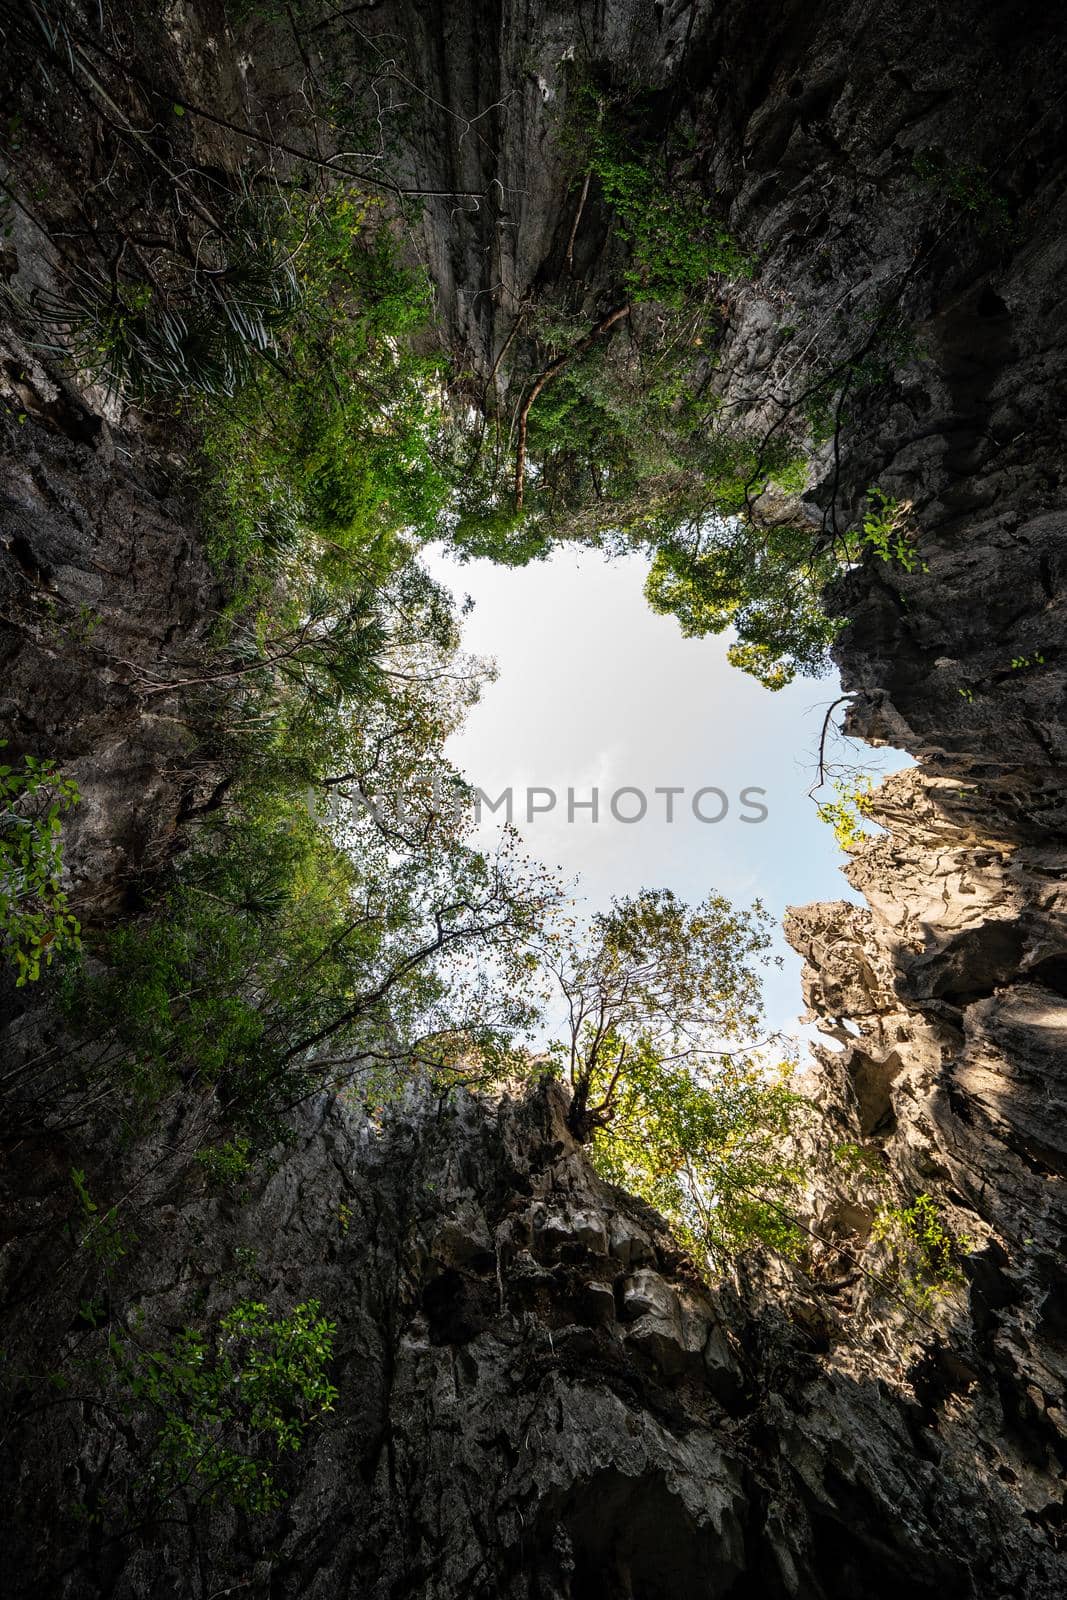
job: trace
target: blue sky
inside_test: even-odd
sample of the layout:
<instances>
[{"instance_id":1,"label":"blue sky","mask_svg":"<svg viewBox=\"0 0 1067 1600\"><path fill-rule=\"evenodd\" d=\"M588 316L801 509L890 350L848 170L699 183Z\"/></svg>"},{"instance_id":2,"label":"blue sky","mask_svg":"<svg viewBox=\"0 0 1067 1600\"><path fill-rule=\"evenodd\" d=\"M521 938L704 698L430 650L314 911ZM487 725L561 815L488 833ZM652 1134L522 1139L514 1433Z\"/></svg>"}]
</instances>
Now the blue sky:
<instances>
[{"instance_id":1,"label":"blue sky","mask_svg":"<svg viewBox=\"0 0 1067 1600\"><path fill-rule=\"evenodd\" d=\"M785 907L817 899L857 898L839 870L845 859L807 794L815 775L819 737L826 709L840 691L836 678L799 681L773 694L726 663L727 636L685 640L673 618L654 615L642 596L646 562L637 556L607 561L596 553L562 549L548 561L515 570L480 562L459 566L434 552L428 563L437 578L476 604L464 624L464 648L495 659L500 673L447 751L471 782L495 796L509 784L519 795L516 825L539 858L579 878L580 909L592 911L642 887L668 887L693 902L714 888L738 903L760 897L779 924ZM792 1028L800 1008L799 961L778 937L785 967L769 972L766 989L769 1018L775 1026ZM874 773L907 765L899 753L837 742L834 756ZM612 819L606 802L622 786L636 786L648 796L649 811L641 822L625 824ZM691 812L691 796L705 785L724 790L731 808L719 823L700 823ZM522 813L529 786L554 788L560 797L556 810L527 823ZM568 824L565 805L568 786L583 800L595 785L601 793L600 819L595 825L583 810ZM768 817L757 824L741 821L740 790L761 787ZM684 787L670 825L657 786ZM712 817L722 804L710 795L701 804ZM622 797L619 809L638 809L636 797Z\"/></svg>"}]
</instances>

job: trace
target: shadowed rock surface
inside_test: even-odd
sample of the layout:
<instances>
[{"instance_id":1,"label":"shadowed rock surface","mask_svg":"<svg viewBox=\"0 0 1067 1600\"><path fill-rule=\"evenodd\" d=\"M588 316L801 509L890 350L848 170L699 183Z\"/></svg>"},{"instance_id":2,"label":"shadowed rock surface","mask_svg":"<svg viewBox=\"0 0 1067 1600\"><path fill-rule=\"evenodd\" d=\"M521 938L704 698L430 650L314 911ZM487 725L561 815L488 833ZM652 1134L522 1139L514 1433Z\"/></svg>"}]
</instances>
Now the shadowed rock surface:
<instances>
[{"instance_id":1,"label":"shadowed rock surface","mask_svg":"<svg viewBox=\"0 0 1067 1600\"><path fill-rule=\"evenodd\" d=\"M196 774L194 740L170 697L143 693L158 675L167 681L166 657L193 650L212 627L216 595L202 552L190 497L182 494L178 463L131 457L102 415L55 378L15 335L0 351L3 452L0 475L3 562L0 566L0 728L15 748L49 755L76 778L88 802L73 812L68 825L72 885L89 915L120 903L134 875L159 867L174 846L176 821L202 799L206 775Z\"/></svg>"},{"instance_id":2,"label":"shadowed rock surface","mask_svg":"<svg viewBox=\"0 0 1067 1600\"><path fill-rule=\"evenodd\" d=\"M219 1509L198 1517L194 1548L181 1528L146 1539L91 1533L71 1573L56 1574L56 1554L78 1536L66 1505L72 1483L89 1505L119 1491L135 1507L146 1445L133 1417L116 1434L91 1407L47 1406L24 1421L13 1439L36 1504L51 1506L52 1516L12 1530L16 1571L51 1571L54 1594L188 1594L192 1561L208 1591L242 1579L266 1595L619 1596L969 1594L992 1582L996 1593L1056 1594L1060 1567L1019 1506L1020 1495L1038 1527L1045 1507L1047 1441L1031 1417L1012 1428L972 1391L998 1348L989 1316L1012 1296L993 1249L977 1265L971 1300L985 1320L980 1347L961 1323L911 1374L894 1373L894 1350L864 1347L881 1324L875 1309L842 1311L819 1285L766 1269L706 1289L652 1212L599 1182L564 1127L562 1099L553 1090L521 1104L417 1096L377 1125L327 1101L300 1122L297 1143L241 1205L199 1195L188 1171L157 1167L137 1212L144 1223L133 1262L112 1277L115 1300L135 1282L153 1332L180 1325L192 1303L205 1321L229 1305L236 1291L318 1298L339 1324L336 1412L288 1476L293 1495L278 1520L252 1526ZM78 1329L38 1322L33 1333L45 1349L77 1344ZM41 1263L34 1309L50 1304ZM1028 1370L1030 1386L1056 1374ZM1008 1385L1019 1376L1002 1354Z\"/></svg>"},{"instance_id":3,"label":"shadowed rock surface","mask_svg":"<svg viewBox=\"0 0 1067 1600\"><path fill-rule=\"evenodd\" d=\"M521 1104L418 1095L376 1123L325 1099L299 1123L296 1140L241 1204L207 1195L201 1171L169 1154L195 1108L181 1103L147 1147L102 1152L113 1196L138 1183L136 1239L116 1275L115 1294L136 1286L154 1339L247 1293L319 1300L338 1325L338 1408L294 1463L286 1507L263 1525L204 1507L190 1527L78 1523L70 1506L137 1492L146 1444L138 1422L79 1392L11 1411L4 1467L9 1592L77 1597L218 1595L535 1600L1059 1596L1065 1588L1067 1281L1063 1268L1067 963L1064 890L1063 222L1064 35L1046 8L752 5L414 6L385 0L342 37L353 75L421 85L396 138L400 182L460 192L426 204L421 233L451 341L502 397L509 391L505 345L522 301L561 273L580 185L555 140L570 51L591 55L607 78L652 88L653 117L691 116L709 190L760 267L729 299L716 378L724 403L764 427L827 369L853 370L803 504L814 526L848 527L872 482L911 502L924 570L909 573L868 556L832 596L849 623L837 649L854 732L910 750L920 769L890 778L874 802L880 832L858 850L848 874L869 905L829 903L792 914L808 1004L838 1048L817 1050L811 1091L837 1136L936 1201L970 1243L965 1286L918 1334L880 1275L873 1180L813 1180L814 1269L808 1277L757 1258L707 1289L653 1215L601 1184L567 1134L552 1093ZM69 849L74 883L105 909L176 844L182 813L209 802L218 775L197 765L174 699L142 692L204 634L214 599L177 464L134 418L69 391L14 341L5 350L3 720L15 747L58 757L85 794ZM217 6L177 4L159 19L123 18L162 97L300 142L304 62L286 31L255 21L236 43ZM83 1266L57 1236L74 1147L63 1132L6 1149L3 1269L12 1359L28 1373L78 1361L88 1335L77 1314ZM606 211L594 191L574 240L591 316L612 272ZM192 111L170 136L198 163L232 174L247 143ZM71 187L107 170L108 140L41 159ZM42 1019L23 1011L8 1032L10 1052L40 1047ZM25 226L10 247L20 281L43 270ZM892 315L910 334L888 361L870 337ZM314 66L325 49L310 32L298 42Z\"/></svg>"}]
</instances>

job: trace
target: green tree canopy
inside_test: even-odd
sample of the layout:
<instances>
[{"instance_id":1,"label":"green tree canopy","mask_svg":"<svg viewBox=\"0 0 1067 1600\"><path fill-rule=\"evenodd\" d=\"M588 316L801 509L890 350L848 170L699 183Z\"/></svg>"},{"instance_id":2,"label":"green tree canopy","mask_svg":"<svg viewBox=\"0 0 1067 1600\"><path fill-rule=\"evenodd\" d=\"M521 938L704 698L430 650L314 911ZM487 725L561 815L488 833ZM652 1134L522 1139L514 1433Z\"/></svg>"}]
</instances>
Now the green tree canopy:
<instances>
[{"instance_id":1,"label":"green tree canopy","mask_svg":"<svg viewBox=\"0 0 1067 1600\"><path fill-rule=\"evenodd\" d=\"M832 563L813 555L814 531L789 525L769 528L742 516L727 519L713 515L701 524L672 532L656 547L645 591L653 611L677 616L685 636L701 636L733 628L738 636L727 652L731 662L773 690L786 685L796 673L818 675L828 669L828 650L838 627L820 606L820 587L832 575Z\"/></svg>"},{"instance_id":2,"label":"green tree canopy","mask_svg":"<svg viewBox=\"0 0 1067 1600\"><path fill-rule=\"evenodd\" d=\"M761 1052L762 1004L757 967L768 959L768 921L760 903L741 911L714 893L699 907L688 907L669 891L645 890L593 918L587 931L557 940L546 961L566 1004L566 1031L552 1053L572 1092L568 1121L577 1138L592 1142L594 1163L602 1174L661 1209L697 1252L721 1253L759 1239L780 1249L795 1250L798 1234L782 1205L800 1178L787 1142L801 1101L788 1087L788 1071Z\"/></svg>"}]
</instances>

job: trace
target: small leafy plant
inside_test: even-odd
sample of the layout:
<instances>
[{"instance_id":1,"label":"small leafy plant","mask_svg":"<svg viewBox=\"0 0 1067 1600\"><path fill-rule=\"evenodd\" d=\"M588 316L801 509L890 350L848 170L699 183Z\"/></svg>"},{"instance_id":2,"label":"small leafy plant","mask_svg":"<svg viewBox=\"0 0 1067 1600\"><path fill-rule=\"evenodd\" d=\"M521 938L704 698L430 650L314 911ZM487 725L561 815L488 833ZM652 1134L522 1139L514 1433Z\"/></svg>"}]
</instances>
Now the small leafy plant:
<instances>
[{"instance_id":1,"label":"small leafy plant","mask_svg":"<svg viewBox=\"0 0 1067 1600\"><path fill-rule=\"evenodd\" d=\"M972 1241L965 1235L956 1236L945 1226L935 1202L928 1194L922 1193L908 1206L881 1208L875 1217L871 1238L887 1246L893 1275L906 1302L919 1316L928 1316L939 1301L965 1282L959 1259L972 1248Z\"/></svg>"},{"instance_id":2,"label":"small leafy plant","mask_svg":"<svg viewBox=\"0 0 1067 1600\"><path fill-rule=\"evenodd\" d=\"M90 1193L85 1172L77 1168L71 1168L71 1176L77 1207L76 1236L80 1247L88 1251L101 1266L113 1266L125 1255L132 1240L119 1225L117 1208L111 1207L102 1212Z\"/></svg>"},{"instance_id":3,"label":"small leafy plant","mask_svg":"<svg viewBox=\"0 0 1067 1600\"><path fill-rule=\"evenodd\" d=\"M0 949L17 970L16 987L39 979L43 965L49 966L57 953L76 950L80 942L80 923L70 910L67 896L61 885L63 864L62 819L81 799L75 781L62 777L53 761L24 756L21 770L0 763Z\"/></svg>"},{"instance_id":4,"label":"small leafy plant","mask_svg":"<svg viewBox=\"0 0 1067 1600\"><path fill-rule=\"evenodd\" d=\"M953 161L944 152L934 149L926 149L916 153L912 160L912 168L920 185L972 219L980 236L1006 236L1012 231L1012 215L1007 199L995 191L990 183L988 169L981 163Z\"/></svg>"},{"instance_id":5,"label":"small leafy plant","mask_svg":"<svg viewBox=\"0 0 1067 1600\"><path fill-rule=\"evenodd\" d=\"M200 1150L195 1158L213 1184L221 1187L237 1187L248 1177L253 1165L252 1143L245 1135L239 1135L234 1138Z\"/></svg>"},{"instance_id":6,"label":"small leafy plant","mask_svg":"<svg viewBox=\"0 0 1067 1600\"><path fill-rule=\"evenodd\" d=\"M907 572L928 571L928 567L915 550L916 532L908 520L912 503L894 500L878 487L872 487L868 492L869 507L863 519L860 538L862 544L871 547L879 558L888 564L896 564Z\"/></svg>"},{"instance_id":7,"label":"small leafy plant","mask_svg":"<svg viewBox=\"0 0 1067 1600\"><path fill-rule=\"evenodd\" d=\"M878 1151L854 1142L846 1141L834 1146L830 1152L835 1163L850 1177L858 1177L865 1181L881 1185L886 1181L886 1172Z\"/></svg>"},{"instance_id":8,"label":"small leafy plant","mask_svg":"<svg viewBox=\"0 0 1067 1600\"><path fill-rule=\"evenodd\" d=\"M847 853L853 853L867 836L862 821L870 819L873 813L872 784L868 777L860 777L850 783L835 781L833 787L835 799L817 804L817 812L820 820L829 825L840 848Z\"/></svg>"},{"instance_id":9,"label":"small leafy plant","mask_svg":"<svg viewBox=\"0 0 1067 1600\"><path fill-rule=\"evenodd\" d=\"M736 279L751 276L752 264L722 223L714 217L696 182L668 170L664 155L651 147L641 150L621 123L620 108L589 84L580 84L576 90L573 140L615 214L616 226L632 251L632 263L625 279L633 300L679 305L689 293L719 275Z\"/></svg>"},{"instance_id":10,"label":"small leafy plant","mask_svg":"<svg viewBox=\"0 0 1067 1600\"><path fill-rule=\"evenodd\" d=\"M232 1306L208 1337L191 1325L182 1329L168 1349L132 1352L116 1334L111 1337L111 1353L127 1393L138 1405L147 1404L159 1415L148 1485L157 1501L188 1491L209 1502L223 1502L253 1515L273 1511L287 1498L276 1477L280 1459L300 1450L312 1425L333 1408L338 1392L327 1376L337 1326L322 1315L318 1300L300 1303L287 1315L273 1317L264 1303L245 1299Z\"/></svg>"}]
</instances>

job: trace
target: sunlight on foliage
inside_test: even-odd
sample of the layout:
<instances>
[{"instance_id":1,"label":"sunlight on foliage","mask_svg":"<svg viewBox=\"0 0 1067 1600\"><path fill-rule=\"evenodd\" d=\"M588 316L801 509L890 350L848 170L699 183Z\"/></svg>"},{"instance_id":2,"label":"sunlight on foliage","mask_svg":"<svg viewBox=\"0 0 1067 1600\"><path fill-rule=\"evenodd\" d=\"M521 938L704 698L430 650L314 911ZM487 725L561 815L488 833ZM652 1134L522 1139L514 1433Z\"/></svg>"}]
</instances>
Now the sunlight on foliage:
<instances>
[{"instance_id":1,"label":"sunlight on foliage","mask_svg":"<svg viewBox=\"0 0 1067 1600\"><path fill-rule=\"evenodd\" d=\"M373 583L391 574L410 554L410 537L432 537L449 489L433 453L443 427L440 396L441 361L413 353L407 337L428 322L430 303L426 277L402 263L397 240L376 204L342 190L304 202L293 202L273 220L289 252L296 293L275 363L263 363L232 398L203 408L205 491L215 558L240 569L240 586L258 580L264 588L279 569L296 578L300 565L321 584Z\"/></svg>"},{"instance_id":2,"label":"sunlight on foliage","mask_svg":"<svg viewBox=\"0 0 1067 1600\"><path fill-rule=\"evenodd\" d=\"M873 790L871 778L863 776L850 781L835 780L832 785L834 799L816 804L819 819L832 828L837 845L846 853L854 853L871 834L862 825L873 817Z\"/></svg>"},{"instance_id":3,"label":"sunlight on foliage","mask_svg":"<svg viewBox=\"0 0 1067 1600\"><path fill-rule=\"evenodd\" d=\"M758 1242L792 1258L799 1254L805 1238L787 1208L802 1183L799 1160L788 1157L788 1140L804 1102L790 1090L788 1067L772 1072L749 1060L728 1060L697 1078L688 1067L666 1062L642 1039L630 1054L616 1091L612 1120L593 1139L593 1163L600 1175L644 1199L662 1213L698 1260L710 1256L714 1263Z\"/></svg>"},{"instance_id":4,"label":"sunlight on foliage","mask_svg":"<svg viewBox=\"0 0 1067 1600\"><path fill-rule=\"evenodd\" d=\"M875 1217L871 1238L886 1250L894 1282L909 1307L920 1316L927 1317L942 1300L965 1283L960 1261L974 1246L966 1235L955 1235L946 1227L935 1202L928 1194L921 1193L908 1206L882 1207Z\"/></svg>"},{"instance_id":5,"label":"sunlight on foliage","mask_svg":"<svg viewBox=\"0 0 1067 1600\"><path fill-rule=\"evenodd\" d=\"M758 901L749 911L735 909L721 896L711 894L701 907L688 907L668 891L643 891L593 918L589 927L562 933L544 957L567 1006L567 1035L553 1047L550 1057L572 1092L567 1121L577 1137L591 1142L594 1163L603 1176L639 1195L661 1210L697 1255L717 1258L758 1242L795 1255L801 1235L782 1204L799 1184L799 1170L786 1151L803 1102L789 1089L787 1068L768 1069L761 1056L762 1003L756 966L768 960L768 924Z\"/></svg>"},{"instance_id":6,"label":"sunlight on foliage","mask_svg":"<svg viewBox=\"0 0 1067 1600\"><path fill-rule=\"evenodd\" d=\"M701 636L734 628L738 636L727 652L729 660L772 690L786 686L797 673L817 675L827 670L829 649L839 625L824 612L819 601L820 582L829 581L833 565L812 559L811 531L785 526L766 530L738 516L728 520L714 517L664 538L656 550L645 591L653 611L676 615L686 636Z\"/></svg>"},{"instance_id":7,"label":"sunlight on foliage","mask_svg":"<svg viewBox=\"0 0 1067 1600\"><path fill-rule=\"evenodd\" d=\"M911 503L894 500L878 487L868 490L868 508L864 516L858 538L859 543L872 549L879 559L888 564L895 564L907 572L926 572L928 568L915 549L918 532L910 521Z\"/></svg>"}]
</instances>

